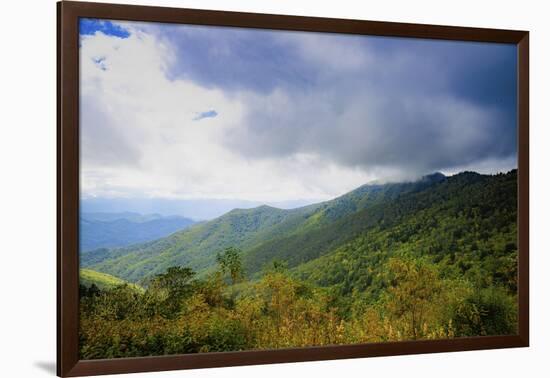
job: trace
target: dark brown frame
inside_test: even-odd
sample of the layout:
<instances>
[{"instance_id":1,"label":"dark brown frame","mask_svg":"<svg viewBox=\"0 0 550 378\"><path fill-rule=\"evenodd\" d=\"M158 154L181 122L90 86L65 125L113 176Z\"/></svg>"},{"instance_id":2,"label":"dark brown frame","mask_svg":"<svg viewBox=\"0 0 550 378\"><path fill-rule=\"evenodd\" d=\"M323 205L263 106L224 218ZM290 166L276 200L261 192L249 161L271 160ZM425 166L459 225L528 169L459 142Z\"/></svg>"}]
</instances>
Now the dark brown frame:
<instances>
[{"instance_id":1,"label":"dark brown frame","mask_svg":"<svg viewBox=\"0 0 550 378\"><path fill-rule=\"evenodd\" d=\"M57 168L57 363L57 375L62 376L76 376L214 367L337 359L517 347L529 346L529 35L527 31L518 31L351 20L245 13L64 1L57 3L58 64L57 69ZM78 17L258 28L438 39L506 43L518 45L518 284L519 324L518 335L473 337L439 340L412 341L255 351L232 352L95 360L78 360L78 278L79 270L78 249L79 241L79 84Z\"/></svg>"}]
</instances>

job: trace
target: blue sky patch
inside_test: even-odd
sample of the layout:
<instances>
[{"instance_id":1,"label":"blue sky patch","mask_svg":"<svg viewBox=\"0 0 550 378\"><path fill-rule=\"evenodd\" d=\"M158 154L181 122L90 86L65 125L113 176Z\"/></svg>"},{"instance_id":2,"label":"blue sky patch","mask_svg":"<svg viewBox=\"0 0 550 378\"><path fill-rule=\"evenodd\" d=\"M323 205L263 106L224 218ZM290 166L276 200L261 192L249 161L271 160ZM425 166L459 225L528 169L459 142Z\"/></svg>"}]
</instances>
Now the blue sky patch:
<instances>
[{"instance_id":1,"label":"blue sky patch","mask_svg":"<svg viewBox=\"0 0 550 378\"><path fill-rule=\"evenodd\" d=\"M203 112L197 114L196 117L193 118L194 121L198 121L205 118L213 118L217 116L219 114L214 110L211 110Z\"/></svg>"},{"instance_id":2,"label":"blue sky patch","mask_svg":"<svg viewBox=\"0 0 550 378\"><path fill-rule=\"evenodd\" d=\"M112 23L111 21L105 20L85 18L81 18L79 21L79 29L80 35L95 35L96 32L99 31L106 35L114 36L120 38L127 38L131 35L127 30L120 26Z\"/></svg>"}]
</instances>

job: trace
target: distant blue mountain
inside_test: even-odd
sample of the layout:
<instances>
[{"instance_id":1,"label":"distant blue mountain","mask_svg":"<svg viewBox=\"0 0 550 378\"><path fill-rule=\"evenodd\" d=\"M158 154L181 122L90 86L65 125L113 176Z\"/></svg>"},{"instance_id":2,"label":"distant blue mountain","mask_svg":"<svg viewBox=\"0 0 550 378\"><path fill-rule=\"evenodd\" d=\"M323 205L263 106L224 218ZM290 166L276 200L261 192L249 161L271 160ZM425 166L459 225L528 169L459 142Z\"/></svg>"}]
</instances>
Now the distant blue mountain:
<instances>
[{"instance_id":1,"label":"distant blue mountain","mask_svg":"<svg viewBox=\"0 0 550 378\"><path fill-rule=\"evenodd\" d=\"M164 216L157 214L148 214L144 215L132 212L111 213L107 212L95 212L93 213L82 213L80 217L80 248L82 252L100 248L124 247L133 244L140 243L164 237L188 227L196 222L191 219L179 216Z\"/></svg>"},{"instance_id":2,"label":"distant blue mountain","mask_svg":"<svg viewBox=\"0 0 550 378\"><path fill-rule=\"evenodd\" d=\"M258 207L265 204L271 206L284 209L288 209L300 207L321 201L320 199L300 200L277 202L266 202L250 201L234 199L214 199L210 198L198 199L174 199L152 198L107 198L95 197L81 199L80 206L82 212L87 213L117 213L130 212L142 214L159 214L164 216L172 214L180 215L197 220L210 220L218 217L236 208L246 209Z\"/></svg>"}]
</instances>

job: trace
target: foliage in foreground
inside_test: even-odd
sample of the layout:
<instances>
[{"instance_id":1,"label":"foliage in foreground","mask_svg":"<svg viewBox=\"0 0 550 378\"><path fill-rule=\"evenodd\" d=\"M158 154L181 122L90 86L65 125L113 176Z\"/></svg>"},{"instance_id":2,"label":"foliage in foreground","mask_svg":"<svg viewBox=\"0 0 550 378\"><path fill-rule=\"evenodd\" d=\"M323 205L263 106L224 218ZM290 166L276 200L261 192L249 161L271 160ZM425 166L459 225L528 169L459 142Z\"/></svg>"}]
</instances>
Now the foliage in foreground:
<instances>
[{"instance_id":1,"label":"foliage in foreground","mask_svg":"<svg viewBox=\"0 0 550 378\"><path fill-rule=\"evenodd\" d=\"M345 298L333 289L319 287L295 277L281 264L276 262L266 270L259 280L251 282L241 280L237 250L229 249L219 257L220 270L205 279L197 279L190 268L174 267L152 279L144 293L125 285L103 291L85 291L81 293L81 325L80 334L81 358L88 359L276 348L440 338L514 333L516 328L516 309L514 296L504 288L496 286L476 288L467 280L444 279L440 266L427 260L405 256L392 257L380 267L385 288L376 299L356 291ZM230 261L233 269L227 268Z\"/></svg>"}]
</instances>

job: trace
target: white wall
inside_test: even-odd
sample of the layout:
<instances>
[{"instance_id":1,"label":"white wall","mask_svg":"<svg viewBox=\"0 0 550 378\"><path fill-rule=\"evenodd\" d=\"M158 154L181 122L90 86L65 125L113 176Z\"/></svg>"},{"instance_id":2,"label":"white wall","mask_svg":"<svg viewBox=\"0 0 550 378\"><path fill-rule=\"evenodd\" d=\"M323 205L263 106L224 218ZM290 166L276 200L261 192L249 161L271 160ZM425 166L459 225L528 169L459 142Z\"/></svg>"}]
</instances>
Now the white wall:
<instances>
[{"instance_id":1,"label":"white wall","mask_svg":"<svg viewBox=\"0 0 550 378\"><path fill-rule=\"evenodd\" d=\"M36 377L53 375L55 363L55 76L55 0L50 0L3 1L0 25L0 87L2 103L0 110L0 221L1 225L0 250L0 357L0 375L6 377ZM550 106L548 94L550 61L550 25L544 1L470 0L451 1L431 0L370 1L344 0L333 1L279 0L146 0L133 3L182 7L394 21L531 30L531 304L531 348L398 357L201 370L184 372L187 377L223 377L230 375L245 377L288 377L292 376L327 377L401 376L414 377L514 377L526 371L530 377L547 376L550 353L550 305L548 300L550 257L546 214L550 213L550 182L548 178L550 119L548 113ZM136 376L181 377L180 371Z\"/></svg>"}]
</instances>

